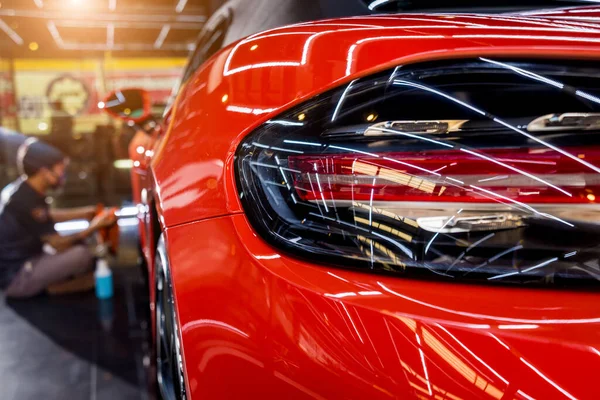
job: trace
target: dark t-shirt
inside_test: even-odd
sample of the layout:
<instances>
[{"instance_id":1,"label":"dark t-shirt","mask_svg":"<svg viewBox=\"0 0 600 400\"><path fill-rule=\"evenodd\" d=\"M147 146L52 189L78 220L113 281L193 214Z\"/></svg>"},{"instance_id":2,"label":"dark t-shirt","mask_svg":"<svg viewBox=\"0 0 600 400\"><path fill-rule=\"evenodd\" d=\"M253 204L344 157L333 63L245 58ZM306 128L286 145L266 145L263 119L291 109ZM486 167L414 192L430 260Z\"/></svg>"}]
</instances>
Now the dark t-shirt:
<instances>
[{"instance_id":1,"label":"dark t-shirt","mask_svg":"<svg viewBox=\"0 0 600 400\"><path fill-rule=\"evenodd\" d=\"M0 195L0 289L6 288L27 260L40 255L43 251L43 245L41 237L55 232L54 223L49 213L49 209L44 196L35 191L24 179L19 179L6 187Z\"/></svg>"}]
</instances>

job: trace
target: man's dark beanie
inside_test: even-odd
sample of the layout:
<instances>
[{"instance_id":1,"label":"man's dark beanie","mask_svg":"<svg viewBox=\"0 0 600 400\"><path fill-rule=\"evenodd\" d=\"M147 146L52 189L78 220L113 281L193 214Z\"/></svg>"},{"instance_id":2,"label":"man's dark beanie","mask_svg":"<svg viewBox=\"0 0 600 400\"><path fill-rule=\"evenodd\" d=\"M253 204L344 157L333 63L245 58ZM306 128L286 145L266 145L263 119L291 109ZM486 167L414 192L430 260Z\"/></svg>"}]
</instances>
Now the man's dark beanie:
<instances>
[{"instance_id":1,"label":"man's dark beanie","mask_svg":"<svg viewBox=\"0 0 600 400\"><path fill-rule=\"evenodd\" d=\"M29 176L33 175L43 168L51 168L55 165L65 160L65 155L57 149L49 145L34 138L27 138L19 147L17 154L17 165L20 173Z\"/></svg>"}]
</instances>

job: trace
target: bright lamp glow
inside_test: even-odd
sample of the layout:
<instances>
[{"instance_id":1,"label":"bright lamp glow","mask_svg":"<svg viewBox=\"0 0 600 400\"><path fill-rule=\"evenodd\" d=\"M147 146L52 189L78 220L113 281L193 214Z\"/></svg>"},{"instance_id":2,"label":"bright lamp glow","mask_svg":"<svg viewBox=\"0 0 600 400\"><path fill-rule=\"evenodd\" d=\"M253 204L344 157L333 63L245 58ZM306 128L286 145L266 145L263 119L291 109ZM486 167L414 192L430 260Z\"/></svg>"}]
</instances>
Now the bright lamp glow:
<instances>
[{"instance_id":1,"label":"bright lamp glow","mask_svg":"<svg viewBox=\"0 0 600 400\"><path fill-rule=\"evenodd\" d=\"M88 228L89 224L89 222L84 220L73 220L75 221L70 221L58 223L55 224L55 229L57 232L76 231L84 230L84 229Z\"/></svg>"},{"instance_id":2,"label":"bright lamp glow","mask_svg":"<svg viewBox=\"0 0 600 400\"><path fill-rule=\"evenodd\" d=\"M131 169L133 166L133 161L128 159L122 159L120 160L115 160L113 164L113 166L117 169Z\"/></svg>"}]
</instances>

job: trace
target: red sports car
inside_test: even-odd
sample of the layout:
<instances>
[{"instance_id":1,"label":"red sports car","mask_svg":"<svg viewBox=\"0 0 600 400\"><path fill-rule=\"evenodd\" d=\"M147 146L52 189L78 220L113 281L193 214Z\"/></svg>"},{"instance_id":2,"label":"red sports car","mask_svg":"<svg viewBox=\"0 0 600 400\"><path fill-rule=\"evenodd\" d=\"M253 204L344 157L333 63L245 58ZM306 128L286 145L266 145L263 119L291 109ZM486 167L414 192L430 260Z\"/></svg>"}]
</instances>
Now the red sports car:
<instances>
[{"instance_id":1,"label":"red sports car","mask_svg":"<svg viewBox=\"0 0 600 400\"><path fill-rule=\"evenodd\" d=\"M600 399L600 386L594 383L600 369L600 249L600 8L589 7L513 14L417 14L365 16L296 24L257 33L229 45L225 38L235 14L217 13L199 45L163 121L131 145L135 158L134 181L138 184L143 252L149 269L152 309L155 313L158 383L166 399L244 398L303 399ZM141 90L116 92L106 105L123 118L146 122L148 106Z\"/></svg>"}]
</instances>

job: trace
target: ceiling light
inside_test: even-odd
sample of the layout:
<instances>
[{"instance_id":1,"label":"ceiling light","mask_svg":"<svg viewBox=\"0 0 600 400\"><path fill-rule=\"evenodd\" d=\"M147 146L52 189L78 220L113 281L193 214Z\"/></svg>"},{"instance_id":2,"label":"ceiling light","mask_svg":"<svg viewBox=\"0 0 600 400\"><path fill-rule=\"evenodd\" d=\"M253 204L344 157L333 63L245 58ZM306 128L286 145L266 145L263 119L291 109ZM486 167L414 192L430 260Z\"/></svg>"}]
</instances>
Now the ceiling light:
<instances>
[{"instance_id":1,"label":"ceiling light","mask_svg":"<svg viewBox=\"0 0 600 400\"><path fill-rule=\"evenodd\" d=\"M33 42L29 43L29 49L32 51L37 51L39 48L39 46L37 42Z\"/></svg>"},{"instance_id":2,"label":"ceiling light","mask_svg":"<svg viewBox=\"0 0 600 400\"><path fill-rule=\"evenodd\" d=\"M4 31L16 44L21 45L24 43L23 39L9 26L2 20L0 20L0 30Z\"/></svg>"},{"instance_id":3,"label":"ceiling light","mask_svg":"<svg viewBox=\"0 0 600 400\"><path fill-rule=\"evenodd\" d=\"M177 13L181 13L185 7L187 3L188 0L179 0L178 4L176 6L176 11Z\"/></svg>"},{"instance_id":4,"label":"ceiling light","mask_svg":"<svg viewBox=\"0 0 600 400\"><path fill-rule=\"evenodd\" d=\"M38 124L38 128L40 131L44 131L48 129L48 124L45 122L41 122Z\"/></svg>"},{"instance_id":5,"label":"ceiling light","mask_svg":"<svg viewBox=\"0 0 600 400\"><path fill-rule=\"evenodd\" d=\"M107 46L108 48L112 48L114 46L114 42L115 28L114 24L110 23L107 26Z\"/></svg>"},{"instance_id":6,"label":"ceiling light","mask_svg":"<svg viewBox=\"0 0 600 400\"><path fill-rule=\"evenodd\" d=\"M63 40L59 33L55 23L52 21L48 21L47 26L48 29L50 33L58 47L63 48L65 47Z\"/></svg>"},{"instance_id":7,"label":"ceiling light","mask_svg":"<svg viewBox=\"0 0 600 400\"><path fill-rule=\"evenodd\" d=\"M169 26L168 24L163 26L154 44L154 48L159 49L161 48L170 30L170 24Z\"/></svg>"},{"instance_id":8,"label":"ceiling light","mask_svg":"<svg viewBox=\"0 0 600 400\"><path fill-rule=\"evenodd\" d=\"M105 103L101 101L98 104L98 108L100 109L104 109L105 107Z\"/></svg>"}]
</instances>

